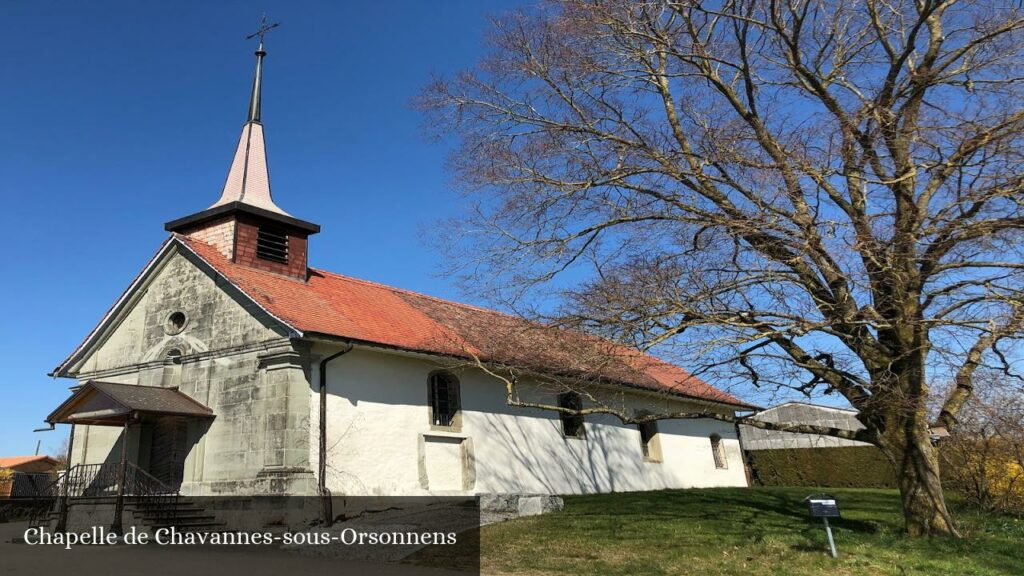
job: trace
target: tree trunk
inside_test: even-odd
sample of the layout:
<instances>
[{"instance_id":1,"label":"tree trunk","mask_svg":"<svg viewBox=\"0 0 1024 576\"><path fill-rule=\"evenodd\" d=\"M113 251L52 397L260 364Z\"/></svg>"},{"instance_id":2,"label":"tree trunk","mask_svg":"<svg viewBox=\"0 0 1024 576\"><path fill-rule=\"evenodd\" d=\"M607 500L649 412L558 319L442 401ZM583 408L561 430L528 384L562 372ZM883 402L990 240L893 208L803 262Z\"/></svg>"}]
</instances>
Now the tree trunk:
<instances>
[{"instance_id":1,"label":"tree trunk","mask_svg":"<svg viewBox=\"0 0 1024 576\"><path fill-rule=\"evenodd\" d=\"M947 508L941 484L937 450L931 445L927 423L919 422L893 432L900 436L883 443L882 449L887 452L896 467L898 487L900 491L907 533L912 536L948 536L959 537L952 518Z\"/></svg>"}]
</instances>

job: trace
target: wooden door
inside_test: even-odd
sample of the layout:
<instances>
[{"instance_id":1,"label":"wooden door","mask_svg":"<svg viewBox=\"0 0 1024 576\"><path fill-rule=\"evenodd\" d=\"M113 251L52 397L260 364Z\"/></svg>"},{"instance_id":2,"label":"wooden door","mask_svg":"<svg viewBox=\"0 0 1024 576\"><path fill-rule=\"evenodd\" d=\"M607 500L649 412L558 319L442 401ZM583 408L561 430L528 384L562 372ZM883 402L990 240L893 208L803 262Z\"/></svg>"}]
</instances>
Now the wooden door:
<instances>
[{"instance_id":1,"label":"wooden door","mask_svg":"<svg viewBox=\"0 0 1024 576\"><path fill-rule=\"evenodd\" d=\"M185 418L165 416L153 420L150 449L149 472L160 481L174 489L178 489L183 481L184 461L187 450L187 422Z\"/></svg>"}]
</instances>

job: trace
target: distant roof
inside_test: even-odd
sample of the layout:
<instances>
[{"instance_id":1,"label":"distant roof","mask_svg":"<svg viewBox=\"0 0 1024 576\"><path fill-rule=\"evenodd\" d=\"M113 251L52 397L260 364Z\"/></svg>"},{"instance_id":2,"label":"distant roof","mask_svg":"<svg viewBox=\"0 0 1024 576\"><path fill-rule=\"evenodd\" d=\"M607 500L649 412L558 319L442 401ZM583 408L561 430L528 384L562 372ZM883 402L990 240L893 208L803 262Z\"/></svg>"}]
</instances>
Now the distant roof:
<instances>
[{"instance_id":1,"label":"distant roof","mask_svg":"<svg viewBox=\"0 0 1024 576\"><path fill-rule=\"evenodd\" d=\"M796 423L854 431L863 429L864 425L858 420L856 411L828 406L792 401L763 410L754 415L753 419L766 422L783 423ZM747 450L864 446L869 445L863 442L822 435L797 433L783 431L759 429L748 425L740 425L741 441L743 448Z\"/></svg>"},{"instance_id":2,"label":"distant roof","mask_svg":"<svg viewBox=\"0 0 1024 576\"><path fill-rule=\"evenodd\" d=\"M774 410L784 406L788 406L795 405L807 407L811 409L817 409L830 410L849 413L858 414L857 410L849 408L843 408L807 402L797 401L788 401L783 403L763 409L761 412L766 412Z\"/></svg>"},{"instance_id":3,"label":"distant roof","mask_svg":"<svg viewBox=\"0 0 1024 576\"><path fill-rule=\"evenodd\" d=\"M13 468L22 465L35 462L48 462L55 465L58 463L54 458L44 455L34 455L30 456L22 456L0 457L0 468Z\"/></svg>"}]
</instances>

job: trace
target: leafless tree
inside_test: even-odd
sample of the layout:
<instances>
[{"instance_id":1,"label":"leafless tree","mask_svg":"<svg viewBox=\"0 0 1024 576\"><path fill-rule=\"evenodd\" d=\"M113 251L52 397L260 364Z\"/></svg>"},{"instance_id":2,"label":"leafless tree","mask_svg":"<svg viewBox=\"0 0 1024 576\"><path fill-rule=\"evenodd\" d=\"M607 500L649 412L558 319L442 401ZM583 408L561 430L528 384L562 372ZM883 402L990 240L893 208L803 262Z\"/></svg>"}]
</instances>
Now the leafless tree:
<instances>
[{"instance_id":1,"label":"leafless tree","mask_svg":"<svg viewBox=\"0 0 1024 576\"><path fill-rule=\"evenodd\" d=\"M65 437L61 442L56 452L53 457L57 462L57 469L67 469L70 458L69 452L70 444L70 437Z\"/></svg>"},{"instance_id":2,"label":"leafless tree","mask_svg":"<svg viewBox=\"0 0 1024 576\"><path fill-rule=\"evenodd\" d=\"M974 372L987 363L1011 372L1007 347L1021 334L1022 124L1022 14L1017 2L861 0L693 1L560 0L494 20L490 54L475 70L430 83L420 100L432 126L458 140L450 163L475 207L451 240L470 279L524 315L538 314L529 304L562 296L563 308L540 315L640 349L675 355L717 383L739 378L760 388L790 387L808 394L840 394L860 412L864 439L880 447L897 469L907 531L912 535L957 534L941 489L937 456L929 440L928 383L938 377L956 379L937 420L951 429L974 388Z\"/></svg>"}]
</instances>

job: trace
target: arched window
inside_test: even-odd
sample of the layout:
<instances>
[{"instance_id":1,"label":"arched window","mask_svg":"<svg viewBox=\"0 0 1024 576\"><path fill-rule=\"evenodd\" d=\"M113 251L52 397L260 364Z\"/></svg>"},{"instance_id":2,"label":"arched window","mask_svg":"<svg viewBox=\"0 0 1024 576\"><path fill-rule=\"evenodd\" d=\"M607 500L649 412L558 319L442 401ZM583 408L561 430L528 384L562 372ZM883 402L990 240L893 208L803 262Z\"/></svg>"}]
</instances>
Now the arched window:
<instances>
[{"instance_id":1,"label":"arched window","mask_svg":"<svg viewBox=\"0 0 1024 576\"><path fill-rule=\"evenodd\" d=\"M181 375L182 351L178 349L171 349L165 354L163 370L161 378L161 386L167 388L179 387Z\"/></svg>"},{"instance_id":2,"label":"arched window","mask_svg":"<svg viewBox=\"0 0 1024 576\"><path fill-rule=\"evenodd\" d=\"M727 469L727 461L721 436L717 434L711 434L710 439L712 452L716 469Z\"/></svg>"},{"instance_id":3,"label":"arched window","mask_svg":"<svg viewBox=\"0 0 1024 576\"><path fill-rule=\"evenodd\" d=\"M460 397L459 382L455 376L447 372L435 372L428 377L428 387L431 425L442 427L458 427L457 417L460 409Z\"/></svg>"}]
</instances>

